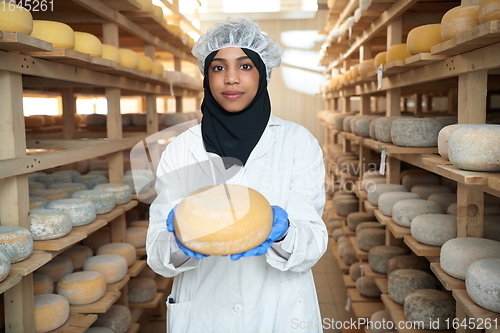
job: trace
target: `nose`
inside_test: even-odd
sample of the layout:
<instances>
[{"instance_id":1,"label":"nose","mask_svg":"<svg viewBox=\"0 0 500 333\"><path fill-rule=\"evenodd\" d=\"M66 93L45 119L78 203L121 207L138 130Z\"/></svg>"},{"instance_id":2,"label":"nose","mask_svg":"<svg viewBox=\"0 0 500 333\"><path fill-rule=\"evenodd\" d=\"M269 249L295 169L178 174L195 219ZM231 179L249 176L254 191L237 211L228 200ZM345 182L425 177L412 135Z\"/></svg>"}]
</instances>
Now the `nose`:
<instances>
[{"instance_id":1,"label":"nose","mask_svg":"<svg viewBox=\"0 0 500 333\"><path fill-rule=\"evenodd\" d=\"M227 75L225 79L225 84L229 85L233 85L239 83L239 76L237 70L229 70L225 73L227 73Z\"/></svg>"}]
</instances>

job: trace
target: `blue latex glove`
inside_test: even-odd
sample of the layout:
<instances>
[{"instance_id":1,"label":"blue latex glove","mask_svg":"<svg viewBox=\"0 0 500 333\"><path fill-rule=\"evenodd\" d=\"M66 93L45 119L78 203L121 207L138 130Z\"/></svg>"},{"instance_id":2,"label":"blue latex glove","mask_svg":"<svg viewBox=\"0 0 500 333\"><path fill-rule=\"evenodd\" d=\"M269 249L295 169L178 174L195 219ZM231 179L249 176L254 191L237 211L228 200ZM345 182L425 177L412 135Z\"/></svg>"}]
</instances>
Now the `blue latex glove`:
<instances>
[{"instance_id":1,"label":"blue latex glove","mask_svg":"<svg viewBox=\"0 0 500 333\"><path fill-rule=\"evenodd\" d=\"M265 254L271 245L278 240L280 240L286 233L289 227L288 217L288 213L282 208L278 206L271 206L273 213L273 225L270 233L267 239L260 245L254 248L249 250L242 253L231 255L231 260L237 260L243 257L259 256Z\"/></svg>"},{"instance_id":2,"label":"blue latex glove","mask_svg":"<svg viewBox=\"0 0 500 333\"><path fill-rule=\"evenodd\" d=\"M170 212L168 216L166 221L167 229L168 231L173 233L176 242L178 246L183 252L185 254L190 257L193 257L197 259L201 259L208 256L208 255L203 254L195 252L191 250L186 247L181 243L176 235L174 225L174 221L175 211L177 207L176 205Z\"/></svg>"}]
</instances>

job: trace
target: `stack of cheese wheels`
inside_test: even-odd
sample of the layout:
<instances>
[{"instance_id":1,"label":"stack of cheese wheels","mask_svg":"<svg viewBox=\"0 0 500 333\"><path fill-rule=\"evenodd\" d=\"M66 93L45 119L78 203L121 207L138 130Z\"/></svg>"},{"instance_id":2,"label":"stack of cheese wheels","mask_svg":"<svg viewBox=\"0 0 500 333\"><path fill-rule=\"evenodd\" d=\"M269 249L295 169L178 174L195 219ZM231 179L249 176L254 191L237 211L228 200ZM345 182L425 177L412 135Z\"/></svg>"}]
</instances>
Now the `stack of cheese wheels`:
<instances>
[{"instance_id":1,"label":"stack of cheese wheels","mask_svg":"<svg viewBox=\"0 0 500 333\"><path fill-rule=\"evenodd\" d=\"M80 52L89 54L92 56L101 57L102 53L102 44L100 40L95 36L89 33L75 31L74 34L75 40L75 44L73 49Z\"/></svg>"},{"instance_id":2,"label":"stack of cheese wheels","mask_svg":"<svg viewBox=\"0 0 500 333\"><path fill-rule=\"evenodd\" d=\"M40 20L33 20L33 30L30 36L52 43L53 48L60 48L73 49L75 45L75 36L74 32L72 28L66 24L60 22Z\"/></svg>"},{"instance_id":3,"label":"stack of cheese wheels","mask_svg":"<svg viewBox=\"0 0 500 333\"><path fill-rule=\"evenodd\" d=\"M479 6L478 2L473 4L463 5L455 7L446 12L443 16L441 20L441 36L444 41L454 38L459 34L472 28L479 24L478 14L479 10Z\"/></svg>"},{"instance_id":4,"label":"stack of cheese wheels","mask_svg":"<svg viewBox=\"0 0 500 333\"><path fill-rule=\"evenodd\" d=\"M107 44L103 43L102 46L102 53L101 58L106 59L117 62L118 64L120 61L120 53L118 48L112 45Z\"/></svg>"},{"instance_id":5,"label":"stack of cheese wheels","mask_svg":"<svg viewBox=\"0 0 500 333\"><path fill-rule=\"evenodd\" d=\"M49 276L54 282L58 282L62 278L67 275L72 273L74 268L72 260L70 258L62 256L57 256L50 261L39 268L35 273L43 274Z\"/></svg>"},{"instance_id":6,"label":"stack of cheese wheels","mask_svg":"<svg viewBox=\"0 0 500 333\"><path fill-rule=\"evenodd\" d=\"M139 64L139 55L134 51L130 49L120 48L119 47L119 52L120 58L119 65L124 67L133 68L138 68Z\"/></svg>"},{"instance_id":7,"label":"stack of cheese wheels","mask_svg":"<svg viewBox=\"0 0 500 333\"><path fill-rule=\"evenodd\" d=\"M34 295L34 310L35 332L39 333L43 333L51 331L61 327L68 320L70 307L67 299L61 295L51 294Z\"/></svg>"},{"instance_id":8,"label":"stack of cheese wheels","mask_svg":"<svg viewBox=\"0 0 500 333\"><path fill-rule=\"evenodd\" d=\"M11 266L10 258L4 253L0 251L0 282L6 279L9 274Z\"/></svg>"},{"instance_id":9,"label":"stack of cheese wheels","mask_svg":"<svg viewBox=\"0 0 500 333\"><path fill-rule=\"evenodd\" d=\"M103 297L106 291L106 286L107 286L105 277L101 273L94 271L83 271L69 274L63 277L57 284L57 293L67 298L71 305L83 305L93 303L97 301Z\"/></svg>"},{"instance_id":10,"label":"stack of cheese wheels","mask_svg":"<svg viewBox=\"0 0 500 333\"><path fill-rule=\"evenodd\" d=\"M23 34L30 35L33 29L33 18L31 14L28 10L21 6L17 6L15 2L13 4L7 1L3 3L1 2L0 11L0 31L18 32Z\"/></svg>"},{"instance_id":11,"label":"stack of cheese wheels","mask_svg":"<svg viewBox=\"0 0 500 333\"><path fill-rule=\"evenodd\" d=\"M105 244L99 247L96 252L97 255L108 254L116 254L122 256L126 259L128 267L132 266L136 261L137 257L137 252L136 248L132 245L128 243L108 243L110 244Z\"/></svg>"},{"instance_id":12,"label":"stack of cheese wheels","mask_svg":"<svg viewBox=\"0 0 500 333\"><path fill-rule=\"evenodd\" d=\"M482 0L479 4L478 15L478 19L480 24L490 21L495 20L499 20L500 18L500 2L497 0Z\"/></svg>"},{"instance_id":13,"label":"stack of cheese wheels","mask_svg":"<svg viewBox=\"0 0 500 333\"><path fill-rule=\"evenodd\" d=\"M441 35L441 24L430 24L417 27L413 29L408 33L407 40L407 50L410 54L414 55L420 53L430 53L431 47L438 44L443 42Z\"/></svg>"},{"instance_id":14,"label":"stack of cheese wheels","mask_svg":"<svg viewBox=\"0 0 500 333\"><path fill-rule=\"evenodd\" d=\"M270 233L273 221L273 213L269 202L258 192L245 186L228 184L202 188L185 197L178 205L175 216L175 229L181 243L190 249L196 252L209 255L228 255L241 253L262 244Z\"/></svg>"},{"instance_id":15,"label":"stack of cheese wheels","mask_svg":"<svg viewBox=\"0 0 500 333\"><path fill-rule=\"evenodd\" d=\"M0 226L0 251L6 254L12 263L20 262L20 261L24 260L30 256L33 250L33 237L30 231L25 228L18 226Z\"/></svg>"},{"instance_id":16,"label":"stack of cheese wheels","mask_svg":"<svg viewBox=\"0 0 500 333\"><path fill-rule=\"evenodd\" d=\"M500 313L500 258L492 258L488 259L479 260L471 264L467 270L465 282L467 292L473 301L482 307L493 312Z\"/></svg>"},{"instance_id":17,"label":"stack of cheese wheels","mask_svg":"<svg viewBox=\"0 0 500 333\"><path fill-rule=\"evenodd\" d=\"M389 63L400 60L404 60L412 55L408 52L406 43L402 43L400 44L396 44L389 47L388 47L386 55L386 63Z\"/></svg>"},{"instance_id":18,"label":"stack of cheese wheels","mask_svg":"<svg viewBox=\"0 0 500 333\"><path fill-rule=\"evenodd\" d=\"M102 255L97 255L86 260L83 267L83 271L93 271L101 273L104 277L107 284L111 284L122 280L126 275L128 270L127 261L123 256L115 254L100 254Z\"/></svg>"},{"instance_id":19,"label":"stack of cheese wheels","mask_svg":"<svg viewBox=\"0 0 500 333\"><path fill-rule=\"evenodd\" d=\"M62 211L51 209L46 209L42 208L40 209L34 209L30 211L30 221L31 231L34 240L47 240L59 238L66 236L72 229L72 221L69 215Z\"/></svg>"}]
</instances>

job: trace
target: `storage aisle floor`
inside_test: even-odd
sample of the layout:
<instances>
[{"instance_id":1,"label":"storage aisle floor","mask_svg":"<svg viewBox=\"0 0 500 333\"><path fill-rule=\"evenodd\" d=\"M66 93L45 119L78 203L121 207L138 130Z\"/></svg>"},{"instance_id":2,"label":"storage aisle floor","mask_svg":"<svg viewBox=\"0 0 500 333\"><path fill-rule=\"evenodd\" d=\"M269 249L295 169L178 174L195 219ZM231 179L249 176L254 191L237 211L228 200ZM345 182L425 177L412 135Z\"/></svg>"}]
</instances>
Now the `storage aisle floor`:
<instances>
[{"instance_id":1,"label":"storage aisle floor","mask_svg":"<svg viewBox=\"0 0 500 333\"><path fill-rule=\"evenodd\" d=\"M351 308L350 312L345 310L347 298L341 271L329 247L327 252L313 268L317 291L321 309L321 313L324 323L324 333L339 332L333 329L327 329L333 320L349 321L351 317L355 318ZM165 332L165 321L147 321L147 313L145 313L141 322L139 333L156 333ZM301 332L302 330L290 328L290 333L297 332ZM362 333L362 330L349 330L348 332Z\"/></svg>"}]
</instances>

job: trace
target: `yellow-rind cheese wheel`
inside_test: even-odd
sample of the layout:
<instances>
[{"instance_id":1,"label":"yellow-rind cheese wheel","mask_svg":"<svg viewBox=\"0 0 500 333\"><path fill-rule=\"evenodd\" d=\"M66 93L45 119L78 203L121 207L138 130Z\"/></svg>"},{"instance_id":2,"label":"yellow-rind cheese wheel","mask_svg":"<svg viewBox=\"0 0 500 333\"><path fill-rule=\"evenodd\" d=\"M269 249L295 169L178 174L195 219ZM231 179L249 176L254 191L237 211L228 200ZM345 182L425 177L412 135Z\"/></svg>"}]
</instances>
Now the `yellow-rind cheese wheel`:
<instances>
[{"instance_id":1,"label":"yellow-rind cheese wheel","mask_svg":"<svg viewBox=\"0 0 500 333\"><path fill-rule=\"evenodd\" d=\"M470 29L479 24L478 14L479 10L479 4L475 3L475 4L464 5L455 7L446 12L443 16L441 22L441 36L444 41L454 38L459 34L465 31Z\"/></svg>"},{"instance_id":2,"label":"yellow-rind cheese wheel","mask_svg":"<svg viewBox=\"0 0 500 333\"><path fill-rule=\"evenodd\" d=\"M54 289L54 283L52 279L48 276L44 274L35 274L37 273L33 274L33 287L34 295L45 294L49 294L53 293Z\"/></svg>"},{"instance_id":3,"label":"yellow-rind cheese wheel","mask_svg":"<svg viewBox=\"0 0 500 333\"><path fill-rule=\"evenodd\" d=\"M121 243L115 242L117 243L113 243L105 244L98 248L96 252L97 255L110 254L115 254L123 256L126 259L128 267L132 266L136 261L137 257L137 251L135 247L131 244L127 243Z\"/></svg>"},{"instance_id":4,"label":"yellow-rind cheese wheel","mask_svg":"<svg viewBox=\"0 0 500 333\"><path fill-rule=\"evenodd\" d=\"M132 227L126 229L126 242L132 245L136 248L140 248L145 246L146 244L147 229L139 227Z\"/></svg>"},{"instance_id":5,"label":"yellow-rind cheese wheel","mask_svg":"<svg viewBox=\"0 0 500 333\"><path fill-rule=\"evenodd\" d=\"M411 30L408 34L406 43L408 52L413 55L420 53L429 53L432 46L436 45L443 42L441 35L441 24L430 24L417 27Z\"/></svg>"},{"instance_id":6,"label":"yellow-rind cheese wheel","mask_svg":"<svg viewBox=\"0 0 500 333\"><path fill-rule=\"evenodd\" d=\"M67 298L71 305L83 305L93 303L97 301L103 297L106 291L107 286L105 277L101 273L94 271L83 271L69 274L63 277L57 284L57 293Z\"/></svg>"},{"instance_id":7,"label":"yellow-rind cheese wheel","mask_svg":"<svg viewBox=\"0 0 500 333\"><path fill-rule=\"evenodd\" d=\"M376 70L376 68L374 64L374 59L369 59L362 61L358 66L358 71L361 76L364 76L371 72Z\"/></svg>"},{"instance_id":8,"label":"yellow-rind cheese wheel","mask_svg":"<svg viewBox=\"0 0 500 333\"><path fill-rule=\"evenodd\" d=\"M478 15L478 19L480 24L490 21L495 20L500 20L500 0L482 0L479 4Z\"/></svg>"},{"instance_id":9,"label":"yellow-rind cheese wheel","mask_svg":"<svg viewBox=\"0 0 500 333\"><path fill-rule=\"evenodd\" d=\"M39 115L33 115L24 118L25 122L25 128L40 128L44 126L45 122L45 120L43 116Z\"/></svg>"},{"instance_id":10,"label":"yellow-rind cheese wheel","mask_svg":"<svg viewBox=\"0 0 500 333\"><path fill-rule=\"evenodd\" d=\"M70 309L68 300L64 296L53 294L42 294L34 296L34 311L35 333L45 333L56 329L62 326L69 319L69 309Z\"/></svg>"},{"instance_id":11,"label":"yellow-rind cheese wheel","mask_svg":"<svg viewBox=\"0 0 500 333\"><path fill-rule=\"evenodd\" d=\"M17 5L8 1L2 2L0 0L0 31L18 32L23 34L30 35L33 29L33 19L31 14L28 10L23 7Z\"/></svg>"},{"instance_id":12,"label":"yellow-rind cheese wheel","mask_svg":"<svg viewBox=\"0 0 500 333\"><path fill-rule=\"evenodd\" d=\"M138 68L139 64L139 55L135 52L133 50L122 48L120 48L119 50L120 56L120 58L119 65L125 67L134 68Z\"/></svg>"},{"instance_id":13,"label":"yellow-rind cheese wheel","mask_svg":"<svg viewBox=\"0 0 500 333\"><path fill-rule=\"evenodd\" d=\"M374 64L375 68L379 68L382 64L382 66L386 64L386 56L387 52L385 51L377 54L374 59Z\"/></svg>"},{"instance_id":14,"label":"yellow-rind cheese wheel","mask_svg":"<svg viewBox=\"0 0 500 333\"><path fill-rule=\"evenodd\" d=\"M48 276L55 282L57 282L65 276L73 272L73 263L70 258L62 256L57 256L53 258L53 259L36 270L36 273L43 274Z\"/></svg>"},{"instance_id":15,"label":"yellow-rind cheese wheel","mask_svg":"<svg viewBox=\"0 0 500 333\"><path fill-rule=\"evenodd\" d=\"M174 36L179 37L182 35L182 29L179 25L175 24L168 24L167 27L168 30L171 31Z\"/></svg>"},{"instance_id":16,"label":"yellow-rind cheese wheel","mask_svg":"<svg viewBox=\"0 0 500 333\"><path fill-rule=\"evenodd\" d=\"M60 48L73 49L75 44L75 37L74 30L68 25L60 22L41 20L33 20L33 30L30 36L52 43L53 48Z\"/></svg>"},{"instance_id":17,"label":"yellow-rind cheese wheel","mask_svg":"<svg viewBox=\"0 0 500 333\"><path fill-rule=\"evenodd\" d=\"M205 187L190 194L181 201L176 210L174 226L180 241L188 248L196 252L209 255L227 255L240 253L253 248L263 243L269 235L273 220L273 213L269 202L258 192L245 186L229 184Z\"/></svg>"},{"instance_id":18,"label":"yellow-rind cheese wheel","mask_svg":"<svg viewBox=\"0 0 500 333\"><path fill-rule=\"evenodd\" d=\"M153 5L153 16L161 20L163 19L163 11L162 7L155 5Z\"/></svg>"},{"instance_id":19,"label":"yellow-rind cheese wheel","mask_svg":"<svg viewBox=\"0 0 500 333\"><path fill-rule=\"evenodd\" d=\"M103 254L101 255L97 255L88 259L85 263L83 267L83 271L93 271L101 273L104 277L107 284L111 284L122 280L126 276L128 271L127 260L123 256L116 254Z\"/></svg>"},{"instance_id":20,"label":"yellow-rind cheese wheel","mask_svg":"<svg viewBox=\"0 0 500 333\"><path fill-rule=\"evenodd\" d=\"M141 6L140 12L141 11L149 12L153 10L153 5L152 0L136 0Z\"/></svg>"},{"instance_id":21,"label":"yellow-rind cheese wheel","mask_svg":"<svg viewBox=\"0 0 500 333\"><path fill-rule=\"evenodd\" d=\"M114 46L107 44L102 44L102 53L101 57L104 59L106 59L114 61L118 63L120 62L120 53L118 48Z\"/></svg>"},{"instance_id":22,"label":"yellow-rind cheese wheel","mask_svg":"<svg viewBox=\"0 0 500 333\"><path fill-rule=\"evenodd\" d=\"M391 46L387 49L386 58L386 63L394 62L395 61L399 60L403 60L412 55L408 52L406 43L401 43L403 44L396 44Z\"/></svg>"},{"instance_id":23,"label":"yellow-rind cheese wheel","mask_svg":"<svg viewBox=\"0 0 500 333\"><path fill-rule=\"evenodd\" d=\"M73 49L80 52L90 54L91 56L102 57L102 44L100 40L95 36L89 33L74 31L75 40L75 44Z\"/></svg>"},{"instance_id":24,"label":"yellow-rind cheese wheel","mask_svg":"<svg viewBox=\"0 0 500 333\"><path fill-rule=\"evenodd\" d=\"M153 61L151 69L151 73L159 76L163 76L164 71L164 67L162 63L157 61Z\"/></svg>"},{"instance_id":25,"label":"yellow-rind cheese wheel","mask_svg":"<svg viewBox=\"0 0 500 333\"><path fill-rule=\"evenodd\" d=\"M146 56L139 56L139 62L138 69L145 72L150 72L152 69L153 60L150 57Z\"/></svg>"}]
</instances>

